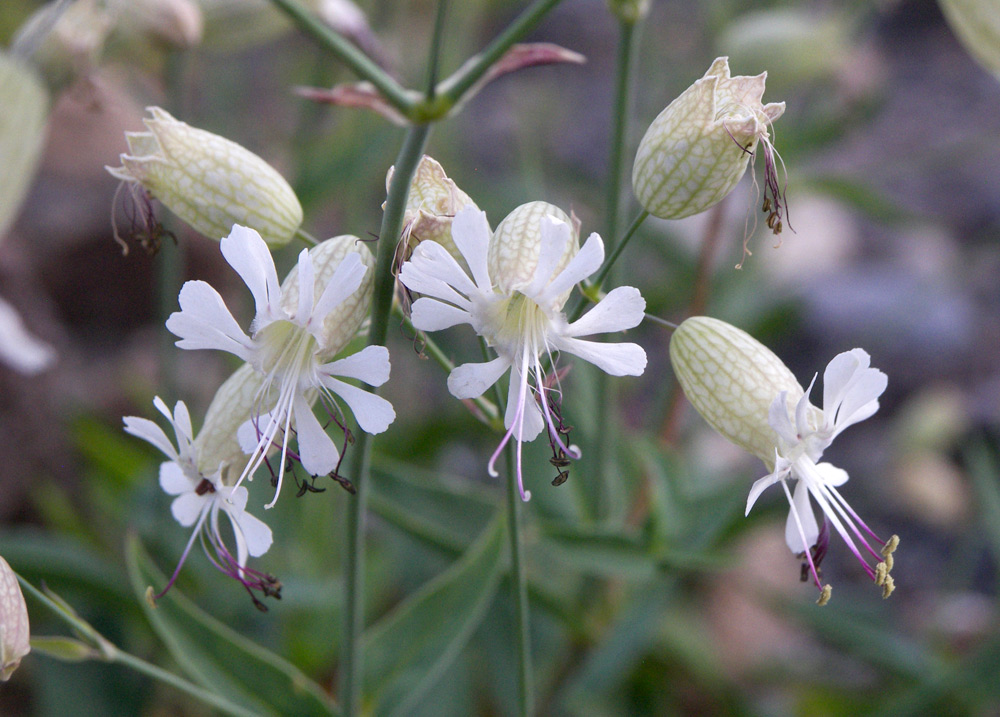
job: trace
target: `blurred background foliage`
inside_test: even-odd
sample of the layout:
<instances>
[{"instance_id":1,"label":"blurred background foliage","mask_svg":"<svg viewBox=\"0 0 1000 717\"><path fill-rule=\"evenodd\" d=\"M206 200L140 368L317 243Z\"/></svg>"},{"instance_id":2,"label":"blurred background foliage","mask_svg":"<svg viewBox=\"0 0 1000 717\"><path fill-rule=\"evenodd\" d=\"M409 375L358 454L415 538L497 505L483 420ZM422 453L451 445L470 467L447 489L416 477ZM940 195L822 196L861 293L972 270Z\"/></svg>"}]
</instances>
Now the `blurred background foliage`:
<instances>
[{"instance_id":1,"label":"blurred background foliage","mask_svg":"<svg viewBox=\"0 0 1000 717\"><path fill-rule=\"evenodd\" d=\"M863 346L891 379L878 415L839 439L830 459L850 472L849 499L878 533L900 535L895 594L885 602L838 543L823 565L834 599L821 610L783 541L784 501L774 494L744 519L746 493L762 466L717 436L679 399L667 360L668 331L648 322L633 333L651 358L645 376L616 383L622 408L610 425L597 425L594 375L578 363L569 374L566 414L585 455L558 490L542 444L527 451L526 541L538 704L540 714L995 714L1000 700L1000 622L996 598L1000 549L1000 289L1000 84L961 48L932 0L785 2L655 0L640 36L627 158L652 118L723 53L737 75L769 71L766 100L788 102L774 139L787 165L791 233L750 238L751 257L736 271L752 197L748 180L716 211L679 222L647 221L617 270L646 296L649 312L675 321L687 314L698 285L708 290L704 311L748 330L776 351L804 384L837 352ZM135 246L125 257L110 235L116 183L104 170L125 148L123 130L140 130L143 106L157 103L189 123L224 135L259 153L291 179L306 209L306 229L319 238L344 233L374 238L401 130L365 111L312 105L291 93L295 85L327 86L353 79L270 9L234 15L227 0L203 0L204 39L186 51L119 36L54 97L45 156L28 201L0 253L2 291L61 358L49 373L29 380L0 367L0 554L30 581L51 587L112 642L267 714L322 714L336 682L346 493L336 488L280 503L266 515L277 542L258 565L283 581L283 599L263 615L198 553L189 560L174 593L153 613L140 598L147 584L161 585L189 536L173 522L155 476L160 456L121 432L122 415L149 415L152 395L185 400L197 418L232 367L217 356L174 350L162 324L183 278L208 279L249 316L249 297L212 244L160 212L175 236L152 258ZM369 541L365 706L375 714L513 714L515 670L500 485L483 470L496 438L446 393L441 370L421 357L403 328L392 332L394 426L378 440ZM517 204L541 198L578 214L585 232L601 231L617 25L601 0L565 0L531 36L584 53L588 63L522 71L497 81L434 131L427 150L496 223ZM35 653L0 691L3 715L210 714L210 709L116 665L64 663ZM435 2L363 0L373 33L366 48L409 86L420 86ZM484 45L526 4L496 0L450 2L442 65L447 73ZM4 46L40 2L3 0L0 41ZM478 356L472 337L458 331L439 338L458 361ZM34 634L63 634L64 628L29 599ZM588 449L604 431L615 431L617 453L609 458ZM602 488L591 479L601 458L616 465L616 480ZM279 272L292 264L297 247L278 255ZM252 501L269 495L265 479L257 480Z\"/></svg>"}]
</instances>

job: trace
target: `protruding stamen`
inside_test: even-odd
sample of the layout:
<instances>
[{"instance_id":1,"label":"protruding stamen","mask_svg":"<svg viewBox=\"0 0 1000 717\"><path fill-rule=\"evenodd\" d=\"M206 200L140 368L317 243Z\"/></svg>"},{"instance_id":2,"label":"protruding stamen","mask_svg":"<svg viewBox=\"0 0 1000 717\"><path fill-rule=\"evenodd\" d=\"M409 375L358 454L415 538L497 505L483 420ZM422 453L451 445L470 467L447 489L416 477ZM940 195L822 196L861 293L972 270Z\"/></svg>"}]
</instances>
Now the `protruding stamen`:
<instances>
[{"instance_id":1,"label":"protruding stamen","mask_svg":"<svg viewBox=\"0 0 1000 717\"><path fill-rule=\"evenodd\" d=\"M819 598L816 603L819 606L824 606L830 601L832 594L832 586L829 584L825 584L821 589L821 593Z\"/></svg>"}]
</instances>

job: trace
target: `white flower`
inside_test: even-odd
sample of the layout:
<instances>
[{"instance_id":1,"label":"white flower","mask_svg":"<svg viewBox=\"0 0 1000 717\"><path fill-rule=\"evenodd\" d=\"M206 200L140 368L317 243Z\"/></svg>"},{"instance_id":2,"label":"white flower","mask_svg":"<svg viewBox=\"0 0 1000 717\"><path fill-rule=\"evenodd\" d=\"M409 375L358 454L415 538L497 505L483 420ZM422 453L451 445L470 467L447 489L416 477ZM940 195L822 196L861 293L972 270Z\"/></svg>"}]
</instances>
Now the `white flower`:
<instances>
[{"instance_id":1,"label":"white flower","mask_svg":"<svg viewBox=\"0 0 1000 717\"><path fill-rule=\"evenodd\" d=\"M746 505L747 515L764 488L780 482L791 507L786 526L786 540L793 553L803 558L803 581L810 573L821 592L820 605L830 599L830 585L821 585L819 566L829 544L828 520L887 597L895 587L890 572L898 537L883 541L864 523L837 490L849 479L846 472L820 460L824 451L844 429L873 415L878 409L878 399L888 385L886 375L870 366L870 356L860 348L837 355L824 372L824 398L822 411L808 401L813 382L805 392L791 372L773 352L745 332L722 321L707 317L689 317L674 331L670 344L670 358L676 376L691 404L723 436L760 458L773 473L754 482ZM809 499L810 494L826 515L822 527L818 525ZM863 550L876 560L873 568L864 557ZM793 494L787 482L797 480Z\"/></svg>"},{"instance_id":2,"label":"white flower","mask_svg":"<svg viewBox=\"0 0 1000 717\"><path fill-rule=\"evenodd\" d=\"M343 419L335 395L349 406L362 430L372 434L383 432L396 417L390 402L336 377L356 379L377 387L388 380L390 368L387 348L373 345L339 360L329 361L355 333L364 312L364 303L355 295L367 270L357 250L344 256L327 282L317 287L313 256L307 249L300 253L296 272L280 287L272 257L257 231L236 225L221 242L222 254L249 287L256 303L256 315L250 327L251 336L243 332L214 288L202 281L188 281L182 288L179 298L181 309L170 316L165 326L181 339L175 345L187 349L216 349L230 352L252 365L263 378L249 422L240 429L240 443L251 456L236 485L260 466L272 446L281 445L281 457L274 498L266 507L274 506L280 491L289 454L296 458L310 475L334 473L340 461L340 451L314 415L312 406L318 394L332 420L343 426ZM290 453L289 442L293 427L297 435L298 454Z\"/></svg>"},{"instance_id":3,"label":"white flower","mask_svg":"<svg viewBox=\"0 0 1000 717\"><path fill-rule=\"evenodd\" d=\"M781 483L790 506L786 527L786 542L793 553L804 555L816 585L823 589L818 572L818 562L826 550L828 531L818 525L810 500L810 495L872 579L883 588L884 597L890 594L894 586L888 572L891 568L891 553L899 542L897 537L883 542L861 519L837 490L848 480L848 473L826 462L818 462L824 451L845 428L868 418L879 409L878 399L887 387L887 375L870 366L870 355L857 348L838 355L829 363L824 373L823 410L819 411L808 400L816 377L795 405L794 416L789 409L787 391L781 391L774 399L769 409L768 423L777 435L774 472L754 482L749 495L746 508L747 515L763 490L775 483ZM793 479L799 480L792 493L786 483ZM864 553L874 558L875 566L870 565ZM872 542L882 547L877 553Z\"/></svg>"},{"instance_id":4,"label":"white flower","mask_svg":"<svg viewBox=\"0 0 1000 717\"><path fill-rule=\"evenodd\" d=\"M175 406L173 415L161 398L156 397L153 404L169 421L174 431L177 447L154 421L139 417L124 417L125 432L147 441L164 453L170 459L160 465L159 483L167 494L176 496L171 505L172 516L184 527L195 527L174 573L164 590L155 597L160 597L172 586L196 538L200 536L207 540L206 554L221 571L238 580L248 591L258 607L264 607L252 594L253 589L262 591L265 596L280 596L280 584L272 577L246 567L248 556L259 557L266 553L272 543L272 531L265 523L245 511L248 495L246 488L225 485L220 478L221 466L211 475L205 476L199 471L190 416L186 405L180 400ZM219 522L220 510L229 518L236 544L236 557L228 548L221 534ZM214 550L214 556L208 550L208 544Z\"/></svg>"},{"instance_id":5,"label":"white flower","mask_svg":"<svg viewBox=\"0 0 1000 717\"><path fill-rule=\"evenodd\" d=\"M413 303L412 320L416 328L431 332L467 322L499 355L490 362L459 365L448 377L449 391L460 400L478 397L511 369L505 424L508 431L488 463L491 476L500 451L513 435L517 442L517 477L523 501L531 496L524 490L521 471L521 443L535 439L546 426L557 456L579 458L579 448L564 444L557 373L553 371L555 388L548 383L543 361L555 352L566 352L587 360L613 376L641 375L646 365L646 353L636 344L597 343L579 338L593 334L620 331L637 326L643 318L645 303L637 289L628 286L614 289L578 321L569 324L562 310L572 287L598 270L605 257L601 238L593 233L577 254L571 226L549 214L539 216L537 203L517 210L504 222L515 230L500 232L493 239L484 213L468 206L456 215L452 229L453 240L471 270L471 277L441 245L433 241L420 242L399 275L403 285L423 296Z\"/></svg>"},{"instance_id":6,"label":"white flower","mask_svg":"<svg viewBox=\"0 0 1000 717\"><path fill-rule=\"evenodd\" d=\"M50 367L56 360L56 354L52 347L33 336L28 332L21 317L13 306L0 297L0 361L21 373L29 375L41 372Z\"/></svg>"}]
</instances>

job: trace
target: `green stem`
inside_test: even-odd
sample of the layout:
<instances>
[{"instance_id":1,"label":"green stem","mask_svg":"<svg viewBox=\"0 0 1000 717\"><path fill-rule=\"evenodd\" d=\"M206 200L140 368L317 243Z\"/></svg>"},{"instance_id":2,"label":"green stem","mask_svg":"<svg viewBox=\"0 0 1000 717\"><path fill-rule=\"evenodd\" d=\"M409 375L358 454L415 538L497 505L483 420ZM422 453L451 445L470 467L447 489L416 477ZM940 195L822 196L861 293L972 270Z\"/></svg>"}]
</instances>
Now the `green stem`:
<instances>
[{"instance_id":1,"label":"green stem","mask_svg":"<svg viewBox=\"0 0 1000 717\"><path fill-rule=\"evenodd\" d=\"M536 2L515 19L487 48L477 55L472 63L460 69L442 84L443 93L450 101L451 105L458 104L464 96L513 45L523 39L561 0L536 0Z\"/></svg>"},{"instance_id":2,"label":"green stem","mask_svg":"<svg viewBox=\"0 0 1000 717\"><path fill-rule=\"evenodd\" d=\"M374 438L362 431L357 444L358 465L355 475L356 495L349 502L347 526L346 607L346 626L343 649L342 701L344 714L351 717L360 713L361 692L363 672L361 638L364 622L364 536L373 444ZM401 149L395 163L395 171L386 202L378 241L371 320L367 345L383 345L386 338L394 288L392 265L396 242L400 234L408 192L430 130L430 125L414 125L408 129Z\"/></svg>"},{"instance_id":3,"label":"green stem","mask_svg":"<svg viewBox=\"0 0 1000 717\"><path fill-rule=\"evenodd\" d=\"M620 198L622 194L624 149L630 114L630 92L636 33L634 23L619 20L619 41L616 65L615 95L612 115L613 119L606 190L605 236L609 238L605 248L612 252L618 231ZM598 461L598 479L593 482L593 505L592 514L599 520L608 514L610 489L617 463L616 448L620 434L616 429L618 422L611 417L617 406L617 384L607 373L599 372L597 389L598 403L596 407L598 432L596 446ZM600 280L612 275L610 262Z\"/></svg>"},{"instance_id":4,"label":"green stem","mask_svg":"<svg viewBox=\"0 0 1000 717\"><path fill-rule=\"evenodd\" d=\"M437 9L434 26L428 67L426 88L426 99L429 101L434 99L437 88L438 73L445 17L446 13L447 0L438 0Z\"/></svg>"},{"instance_id":5,"label":"green stem","mask_svg":"<svg viewBox=\"0 0 1000 717\"><path fill-rule=\"evenodd\" d=\"M610 257L605 262L604 266L594 282L598 288L602 285L617 260L637 230L649 215L649 211L643 210L636 217L627 230L621 241L615 247Z\"/></svg>"},{"instance_id":6,"label":"green stem","mask_svg":"<svg viewBox=\"0 0 1000 717\"><path fill-rule=\"evenodd\" d=\"M194 684L179 676L120 649L101 635L88 623L41 591L21 576L16 575L21 587L55 615L66 623L94 648L94 656L111 663L121 664L149 677L171 686L227 714L237 717L256 717L256 713L232 702L222 696Z\"/></svg>"},{"instance_id":7,"label":"green stem","mask_svg":"<svg viewBox=\"0 0 1000 717\"><path fill-rule=\"evenodd\" d=\"M523 552L521 540L521 501L516 478L516 451L513 439L507 445L507 513L512 575L511 585L515 608L517 637L519 714L525 716L533 714L533 696L532 663L530 645L530 621L525 572L523 564Z\"/></svg>"},{"instance_id":8,"label":"green stem","mask_svg":"<svg viewBox=\"0 0 1000 717\"><path fill-rule=\"evenodd\" d=\"M521 540L521 502L516 473L517 460L515 444L513 438L508 443L506 452L507 470L507 513L509 540L509 547L511 555L511 586L515 609L517 655L518 659L518 713L524 717L533 713L533 697L532 664L530 646L530 627L529 604L527 596L527 584L523 560L523 550ZM506 414L506 403L498 382L494 387L494 393L501 415ZM485 359L489 360L490 356L485 340L481 340L482 351Z\"/></svg>"},{"instance_id":9,"label":"green stem","mask_svg":"<svg viewBox=\"0 0 1000 717\"><path fill-rule=\"evenodd\" d=\"M297 0L271 0L273 4L288 15L302 31L309 35L323 47L345 64L358 76L374 85L391 105L405 115L409 115L415 101L399 83L367 56L346 39L316 18L306 7Z\"/></svg>"}]
</instances>

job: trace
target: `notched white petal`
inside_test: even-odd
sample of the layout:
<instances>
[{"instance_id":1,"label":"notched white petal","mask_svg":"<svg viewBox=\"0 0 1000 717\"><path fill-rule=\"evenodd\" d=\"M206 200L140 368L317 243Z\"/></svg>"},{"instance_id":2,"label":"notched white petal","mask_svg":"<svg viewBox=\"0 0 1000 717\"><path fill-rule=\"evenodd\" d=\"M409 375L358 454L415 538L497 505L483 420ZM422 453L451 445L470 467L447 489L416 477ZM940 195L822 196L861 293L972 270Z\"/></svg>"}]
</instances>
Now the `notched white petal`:
<instances>
[{"instance_id":1,"label":"notched white petal","mask_svg":"<svg viewBox=\"0 0 1000 717\"><path fill-rule=\"evenodd\" d=\"M452 370L447 381L448 389L453 396L459 399L476 399L497 382L510 366L510 362L502 357L497 357L491 361L483 363L467 363L459 366Z\"/></svg>"}]
</instances>

